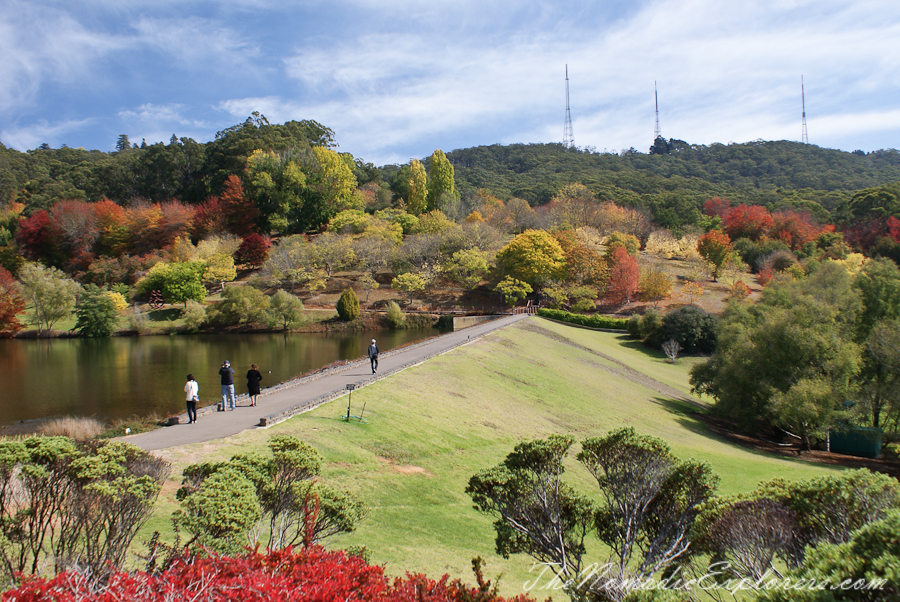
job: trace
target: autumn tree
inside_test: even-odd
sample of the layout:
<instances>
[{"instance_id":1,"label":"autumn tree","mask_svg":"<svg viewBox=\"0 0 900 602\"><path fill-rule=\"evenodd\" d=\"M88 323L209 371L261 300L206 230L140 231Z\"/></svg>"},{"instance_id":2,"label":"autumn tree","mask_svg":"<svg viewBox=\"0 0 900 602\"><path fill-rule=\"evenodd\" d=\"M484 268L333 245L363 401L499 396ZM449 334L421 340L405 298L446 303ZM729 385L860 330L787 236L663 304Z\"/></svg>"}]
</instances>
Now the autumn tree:
<instances>
[{"instance_id":1,"label":"autumn tree","mask_svg":"<svg viewBox=\"0 0 900 602\"><path fill-rule=\"evenodd\" d=\"M424 166L416 159L411 159L410 164L409 190L407 204L407 209L409 213L417 216L425 212L427 208L427 176Z\"/></svg>"},{"instance_id":2,"label":"autumn tree","mask_svg":"<svg viewBox=\"0 0 900 602\"><path fill-rule=\"evenodd\" d=\"M731 240L727 234L719 230L711 230L701 237L697 244L697 250L701 257L707 260L713 268L713 281L716 282L720 272L729 260L733 251L731 244Z\"/></svg>"},{"instance_id":3,"label":"autumn tree","mask_svg":"<svg viewBox=\"0 0 900 602\"><path fill-rule=\"evenodd\" d=\"M550 234L541 230L528 230L517 236L497 253L496 260L498 266L506 273L514 278L528 283L533 286L539 286L548 280L558 276L565 266L564 262L565 258L559 242Z\"/></svg>"},{"instance_id":4,"label":"autumn tree","mask_svg":"<svg viewBox=\"0 0 900 602\"><path fill-rule=\"evenodd\" d=\"M611 266L609 274L609 284L607 292L610 299L614 304L628 304L638 290L640 283L640 270L636 258L628 252L624 246L618 246L613 250L611 258Z\"/></svg>"},{"instance_id":5,"label":"autumn tree","mask_svg":"<svg viewBox=\"0 0 900 602\"><path fill-rule=\"evenodd\" d=\"M429 211L435 209L446 210L448 205L454 202L458 197L455 187L454 174L454 168L442 151L438 149L433 152L430 161L430 166L428 177L426 206Z\"/></svg>"},{"instance_id":6,"label":"autumn tree","mask_svg":"<svg viewBox=\"0 0 900 602\"><path fill-rule=\"evenodd\" d=\"M548 205L547 210L553 221L557 226L570 228L576 230L584 226L596 227L599 221L600 205L595 196L587 187L579 183L564 185L553 198Z\"/></svg>"},{"instance_id":7,"label":"autumn tree","mask_svg":"<svg viewBox=\"0 0 900 602\"><path fill-rule=\"evenodd\" d=\"M241 179L237 175L231 174L226 180L224 188L219 198L225 228L230 232L239 236L246 237L254 232L257 226L256 222L259 217L259 210L251 200L246 197Z\"/></svg>"},{"instance_id":8,"label":"autumn tree","mask_svg":"<svg viewBox=\"0 0 900 602\"><path fill-rule=\"evenodd\" d=\"M272 246L271 238L257 233L251 233L243 239L239 248L235 253L235 259L238 263L248 265L254 268L259 268L266 260L268 256L269 250Z\"/></svg>"},{"instance_id":9,"label":"autumn tree","mask_svg":"<svg viewBox=\"0 0 900 602\"><path fill-rule=\"evenodd\" d=\"M450 278L468 290L474 289L481 281L490 268L486 252L474 248L455 252L444 267L443 272Z\"/></svg>"},{"instance_id":10,"label":"autumn tree","mask_svg":"<svg viewBox=\"0 0 900 602\"><path fill-rule=\"evenodd\" d=\"M769 233L774 223L773 219L766 208L758 205L747 206L745 203L730 209L725 215L724 221L725 225L724 230L731 240L747 238L756 242Z\"/></svg>"},{"instance_id":11,"label":"autumn tree","mask_svg":"<svg viewBox=\"0 0 900 602\"><path fill-rule=\"evenodd\" d=\"M0 267L0 338L10 337L23 328L18 316L25 311L25 301L14 278L11 273L4 268Z\"/></svg>"}]
</instances>

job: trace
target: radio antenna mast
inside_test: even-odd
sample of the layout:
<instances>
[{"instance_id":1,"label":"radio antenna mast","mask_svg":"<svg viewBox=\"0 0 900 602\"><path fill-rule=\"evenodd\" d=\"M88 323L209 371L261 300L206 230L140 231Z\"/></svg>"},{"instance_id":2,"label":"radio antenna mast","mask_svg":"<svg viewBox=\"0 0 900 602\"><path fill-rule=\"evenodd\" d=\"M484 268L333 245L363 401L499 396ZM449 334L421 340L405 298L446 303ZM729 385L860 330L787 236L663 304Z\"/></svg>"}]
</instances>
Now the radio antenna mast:
<instances>
[{"instance_id":1,"label":"radio antenna mast","mask_svg":"<svg viewBox=\"0 0 900 602\"><path fill-rule=\"evenodd\" d=\"M566 148L574 147L574 137L569 104L569 81L567 69L567 64L566 66L566 110L565 114L564 137L563 143Z\"/></svg>"},{"instance_id":2,"label":"radio antenna mast","mask_svg":"<svg viewBox=\"0 0 900 602\"><path fill-rule=\"evenodd\" d=\"M654 94L655 98L656 114L654 134L654 142L657 138L661 137L661 133L659 121L658 101L657 84L654 80Z\"/></svg>"},{"instance_id":3,"label":"radio antenna mast","mask_svg":"<svg viewBox=\"0 0 900 602\"><path fill-rule=\"evenodd\" d=\"M805 92L803 79L803 75L801 75L801 91L802 113L802 143L808 144L808 139L806 118L805 107Z\"/></svg>"}]
</instances>

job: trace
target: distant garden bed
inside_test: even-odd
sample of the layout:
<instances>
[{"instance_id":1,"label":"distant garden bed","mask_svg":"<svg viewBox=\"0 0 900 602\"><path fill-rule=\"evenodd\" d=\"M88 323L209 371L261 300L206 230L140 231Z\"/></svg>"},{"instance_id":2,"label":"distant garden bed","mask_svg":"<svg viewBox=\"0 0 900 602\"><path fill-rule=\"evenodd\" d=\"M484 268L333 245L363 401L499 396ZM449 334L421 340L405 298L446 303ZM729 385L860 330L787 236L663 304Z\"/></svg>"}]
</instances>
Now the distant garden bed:
<instances>
[{"instance_id":1,"label":"distant garden bed","mask_svg":"<svg viewBox=\"0 0 900 602\"><path fill-rule=\"evenodd\" d=\"M589 315L577 314L561 310L542 308L538 310L538 316L586 327L611 330L620 330L625 331L627 328L628 318L618 318L596 315Z\"/></svg>"}]
</instances>

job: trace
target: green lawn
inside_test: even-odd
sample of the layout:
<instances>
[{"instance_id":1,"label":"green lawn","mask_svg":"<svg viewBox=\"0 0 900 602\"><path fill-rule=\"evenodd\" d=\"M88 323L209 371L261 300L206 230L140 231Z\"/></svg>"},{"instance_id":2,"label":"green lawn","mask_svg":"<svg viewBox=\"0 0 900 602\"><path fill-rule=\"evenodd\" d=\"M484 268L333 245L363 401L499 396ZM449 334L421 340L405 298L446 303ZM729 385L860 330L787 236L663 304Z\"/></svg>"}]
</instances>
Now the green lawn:
<instances>
[{"instance_id":1,"label":"green lawn","mask_svg":"<svg viewBox=\"0 0 900 602\"><path fill-rule=\"evenodd\" d=\"M689 397L688 370L697 360L689 357L671 365L662 354L649 351L620 335L584 330L534 318L478 340L353 393L354 414L366 403L367 424L341 422L337 417L346 412L347 396L266 430L248 432L225 440L166 450L166 457L173 462L173 473L150 529L169 529L168 517L175 506L174 492L186 463L230 457L234 453L264 448L268 438L277 433L293 434L315 446L326 459L323 477L361 497L372 510L357 532L330 543L337 548L359 543L368 546L374 562L386 565L388 573L421 572L437 577L444 573L472 582L469 560L478 554L486 559L488 576L504 573L502 592L520 592L532 562L523 556L504 560L494 554L491 519L474 511L463 490L472 473L500 462L519 440L569 432L579 440L625 425L666 440L678 456L706 459L720 476L722 493L748 490L762 480L780 476L798 480L825 473L829 468L752 452L712 435L703 424L690 415L698 401ZM573 460L566 477L586 492L592 491L588 474ZM547 593L535 592L535 598L546 599Z\"/></svg>"}]
</instances>

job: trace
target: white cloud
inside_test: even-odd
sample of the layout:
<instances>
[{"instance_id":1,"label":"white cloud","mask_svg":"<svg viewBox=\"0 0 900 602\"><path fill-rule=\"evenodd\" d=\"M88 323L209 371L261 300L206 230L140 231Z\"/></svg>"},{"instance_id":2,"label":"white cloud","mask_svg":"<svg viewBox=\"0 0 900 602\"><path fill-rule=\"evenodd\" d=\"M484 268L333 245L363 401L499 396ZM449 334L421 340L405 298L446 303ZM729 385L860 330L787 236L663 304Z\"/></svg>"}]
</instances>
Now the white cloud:
<instances>
[{"instance_id":1,"label":"white cloud","mask_svg":"<svg viewBox=\"0 0 900 602\"><path fill-rule=\"evenodd\" d=\"M60 147L65 136L95 123L93 119L83 119L54 123L41 122L27 127L3 129L0 133L0 138L5 146L18 149L34 149L46 142L52 147Z\"/></svg>"}]
</instances>

